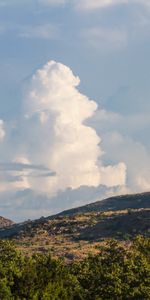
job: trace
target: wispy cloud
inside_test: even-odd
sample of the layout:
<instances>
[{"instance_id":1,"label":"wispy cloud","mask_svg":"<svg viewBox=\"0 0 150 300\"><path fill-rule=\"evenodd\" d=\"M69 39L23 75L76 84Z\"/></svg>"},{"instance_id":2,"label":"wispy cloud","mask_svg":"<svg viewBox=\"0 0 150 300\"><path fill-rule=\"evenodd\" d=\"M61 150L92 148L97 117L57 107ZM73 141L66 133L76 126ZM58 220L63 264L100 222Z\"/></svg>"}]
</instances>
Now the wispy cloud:
<instances>
[{"instance_id":1,"label":"wispy cloud","mask_svg":"<svg viewBox=\"0 0 150 300\"><path fill-rule=\"evenodd\" d=\"M8 162L6 163L0 163L0 171L22 171L26 169L27 170L33 170L46 171L50 170L46 167L41 165L33 165L25 163Z\"/></svg>"},{"instance_id":2,"label":"wispy cloud","mask_svg":"<svg viewBox=\"0 0 150 300\"><path fill-rule=\"evenodd\" d=\"M31 3L33 1L31 0L20 0L22 1L18 0L10 0L12 1L8 0L0 0L0 6L1 8L5 7L3 8L10 6L14 6L14 5L18 6L19 4L19 6L23 5L27 4L26 5Z\"/></svg>"},{"instance_id":3,"label":"wispy cloud","mask_svg":"<svg viewBox=\"0 0 150 300\"><path fill-rule=\"evenodd\" d=\"M82 0L78 1L74 1L74 3L75 7L79 10L88 11L100 9L107 8L113 6L127 4L138 4L146 6L150 6L150 4L149 0L91 0Z\"/></svg>"},{"instance_id":4,"label":"wispy cloud","mask_svg":"<svg viewBox=\"0 0 150 300\"><path fill-rule=\"evenodd\" d=\"M128 0L99 0L81 0L76 2L75 1L75 5L77 9L86 10L92 10L104 8L104 7L108 7L114 5L128 3Z\"/></svg>"},{"instance_id":5,"label":"wispy cloud","mask_svg":"<svg viewBox=\"0 0 150 300\"><path fill-rule=\"evenodd\" d=\"M127 45L128 37L127 31L123 29L114 28L94 27L90 28L88 28L82 31L81 36L84 40L87 43L91 46L95 48L102 49L106 49L106 48L110 51L114 49L119 49Z\"/></svg>"},{"instance_id":6,"label":"wispy cloud","mask_svg":"<svg viewBox=\"0 0 150 300\"><path fill-rule=\"evenodd\" d=\"M86 11L91 11L99 9L108 8L112 6L122 5L131 4L137 4L142 5L148 7L150 7L150 1L148 0L36 0L36 4L37 3L41 6L47 6L54 7L62 6L67 4L71 5L77 9L79 10ZM28 3L31 4L31 3L35 4L35 1L33 0L8 0L1 0L0 3L0 7L13 6L13 5L20 6L24 5Z\"/></svg>"},{"instance_id":7,"label":"wispy cloud","mask_svg":"<svg viewBox=\"0 0 150 300\"><path fill-rule=\"evenodd\" d=\"M43 25L26 26L22 27L20 30L19 36L24 38L33 39L31 38L48 39L54 39L58 37L59 35L59 29L55 25L49 24L41 24Z\"/></svg>"}]
</instances>

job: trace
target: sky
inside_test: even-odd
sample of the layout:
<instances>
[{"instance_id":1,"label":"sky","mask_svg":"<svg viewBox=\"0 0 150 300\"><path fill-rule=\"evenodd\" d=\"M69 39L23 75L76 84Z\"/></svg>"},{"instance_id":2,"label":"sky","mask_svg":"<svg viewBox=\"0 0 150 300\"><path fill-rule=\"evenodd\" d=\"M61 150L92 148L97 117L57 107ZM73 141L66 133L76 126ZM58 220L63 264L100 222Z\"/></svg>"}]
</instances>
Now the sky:
<instances>
[{"instance_id":1,"label":"sky","mask_svg":"<svg viewBox=\"0 0 150 300\"><path fill-rule=\"evenodd\" d=\"M0 0L0 215L19 221L51 215L66 209L103 199L113 195L150 191L150 141L149 137L150 123L150 61L149 57L150 49L150 0L21 0Z\"/></svg>"}]
</instances>

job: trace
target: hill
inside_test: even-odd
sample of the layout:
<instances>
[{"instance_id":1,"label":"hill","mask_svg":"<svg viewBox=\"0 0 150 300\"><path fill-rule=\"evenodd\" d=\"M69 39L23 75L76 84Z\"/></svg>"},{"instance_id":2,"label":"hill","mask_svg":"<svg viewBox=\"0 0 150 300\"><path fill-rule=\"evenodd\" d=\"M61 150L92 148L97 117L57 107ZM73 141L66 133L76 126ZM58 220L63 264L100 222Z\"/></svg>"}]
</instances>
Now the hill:
<instances>
[{"instance_id":1,"label":"hill","mask_svg":"<svg viewBox=\"0 0 150 300\"><path fill-rule=\"evenodd\" d=\"M3 228L9 227L10 226L14 224L14 222L1 216L0 217L0 229Z\"/></svg>"},{"instance_id":2,"label":"hill","mask_svg":"<svg viewBox=\"0 0 150 300\"><path fill-rule=\"evenodd\" d=\"M119 243L123 243L127 245L133 237L139 234L143 235L147 237L150 236L150 193L142 193L144 194L129 195L114 197L69 210L63 212L56 215L45 218L43 217L39 219L18 224L14 224L7 228L0 229L0 237L12 239L17 243L18 247L28 255L37 252L50 252L55 257L65 257L70 260L84 258L89 253L96 253L99 245L105 243L106 240L112 238L118 239Z\"/></svg>"}]
</instances>

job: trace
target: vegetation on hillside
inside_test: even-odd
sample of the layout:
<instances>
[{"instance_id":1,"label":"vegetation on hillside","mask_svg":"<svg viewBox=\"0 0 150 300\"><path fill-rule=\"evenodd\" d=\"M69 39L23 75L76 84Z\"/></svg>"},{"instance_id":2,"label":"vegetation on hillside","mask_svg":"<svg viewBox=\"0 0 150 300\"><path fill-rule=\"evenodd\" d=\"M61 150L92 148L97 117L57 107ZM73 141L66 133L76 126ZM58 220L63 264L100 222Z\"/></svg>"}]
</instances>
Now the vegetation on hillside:
<instances>
[{"instance_id":1,"label":"vegetation on hillside","mask_svg":"<svg viewBox=\"0 0 150 300\"><path fill-rule=\"evenodd\" d=\"M86 259L67 264L61 259L53 259L49 253L45 254L35 254L31 256L25 256L17 250L13 242L0 240L0 300L7 300L12 299L17 300L21 299L46 300L56 300L60 299L65 300L101 300L105 300L109 299L113 300L139 299L146 300L150 299L150 239L138 235L133 241L128 248L123 247L115 240L110 240L106 245L99 248L97 254L88 256Z\"/></svg>"},{"instance_id":2,"label":"vegetation on hillside","mask_svg":"<svg viewBox=\"0 0 150 300\"><path fill-rule=\"evenodd\" d=\"M134 237L139 234L148 237L150 236L150 209L130 209L121 211L92 212L81 214L66 216L57 216L52 219L42 218L36 221L32 221L19 225L15 225L11 227L0 230L0 236L4 237L8 237L14 240L20 250L29 255L36 253L42 253L51 252L52 257L64 257L68 260L79 260L85 258L90 253L96 254L99 245L104 244L106 239L114 238L127 246Z\"/></svg>"}]
</instances>

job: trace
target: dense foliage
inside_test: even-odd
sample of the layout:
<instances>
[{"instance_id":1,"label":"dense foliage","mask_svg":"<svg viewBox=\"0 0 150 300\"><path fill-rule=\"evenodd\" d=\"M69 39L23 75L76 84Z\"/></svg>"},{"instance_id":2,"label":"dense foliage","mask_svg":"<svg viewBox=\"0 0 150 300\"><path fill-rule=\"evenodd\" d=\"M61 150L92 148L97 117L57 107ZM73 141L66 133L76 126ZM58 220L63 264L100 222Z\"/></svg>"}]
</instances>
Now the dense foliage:
<instances>
[{"instance_id":1,"label":"dense foliage","mask_svg":"<svg viewBox=\"0 0 150 300\"><path fill-rule=\"evenodd\" d=\"M113 240L109 242L106 246L99 249L99 255L91 256L80 262L74 262L70 264L66 264L62 259L55 260L51 258L50 254L40 254L29 257L22 255L11 242L0 240L0 300L7 300L11 299L56 300L60 299L65 300L74 300L84 299L89 300L112 299L135 299L150 300L150 239L139 236L133 242L131 246L126 249Z\"/></svg>"}]
</instances>

